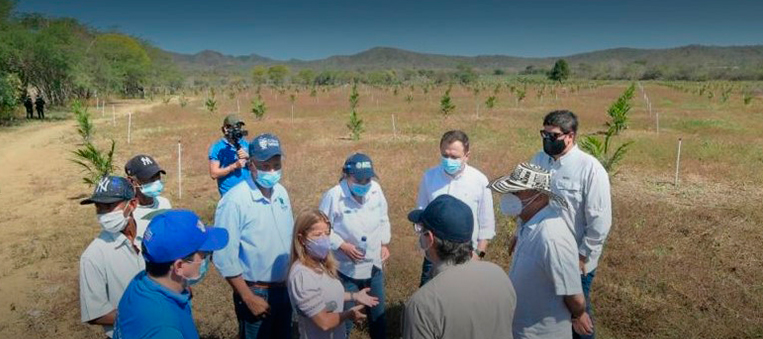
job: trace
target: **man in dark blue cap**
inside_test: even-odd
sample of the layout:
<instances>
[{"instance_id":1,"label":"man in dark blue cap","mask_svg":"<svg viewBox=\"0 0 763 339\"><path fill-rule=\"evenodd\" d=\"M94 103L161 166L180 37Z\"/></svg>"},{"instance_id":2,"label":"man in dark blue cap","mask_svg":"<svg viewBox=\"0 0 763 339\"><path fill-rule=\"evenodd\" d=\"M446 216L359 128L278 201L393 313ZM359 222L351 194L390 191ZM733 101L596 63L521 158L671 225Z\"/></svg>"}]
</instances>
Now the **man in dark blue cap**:
<instances>
[{"instance_id":1,"label":"man in dark blue cap","mask_svg":"<svg viewBox=\"0 0 763 339\"><path fill-rule=\"evenodd\" d=\"M90 324L103 326L106 336L111 337L117 308L123 293L134 276L144 269L144 262L140 255L139 249L134 243L136 238L137 228L133 213L138 205L133 186L125 177L109 176L98 181L92 196L82 201L82 205L94 204L101 232L89 245L80 258L79 277L81 320Z\"/></svg>"},{"instance_id":2,"label":"man in dark blue cap","mask_svg":"<svg viewBox=\"0 0 763 339\"><path fill-rule=\"evenodd\" d=\"M294 222L290 200L286 190L279 182L281 177L281 159L283 155L280 140L273 134L261 134L253 139L249 146L249 160L247 165L252 174L228 191L218 203L215 219L217 225L228 230L231 242L224 248L215 252L213 261L218 271L229 283L234 293L233 300L239 326L239 338L290 338L292 310L286 287Z\"/></svg>"},{"instance_id":3,"label":"man in dark blue cap","mask_svg":"<svg viewBox=\"0 0 763 339\"><path fill-rule=\"evenodd\" d=\"M419 246L428 260L433 263L433 277L415 293L406 303L403 320L403 338L409 339L416 338L471 338L476 339L512 338L512 322L516 301L514 289L508 276L498 265L485 261L472 260L472 234L474 221L470 207L460 200L450 195L440 195L422 210L418 209L409 213L408 218L414 225L414 230L418 235Z\"/></svg>"},{"instance_id":4,"label":"man in dark blue cap","mask_svg":"<svg viewBox=\"0 0 763 339\"><path fill-rule=\"evenodd\" d=\"M206 227L192 211L184 210L170 210L153 217L146 231L142 244L146 270L138 274L130 283L119 304L114 335L116 339L180 338L195 339L199 337L192 315L189 286L199 282L206 274L209 255L214 251L224 247L228 241L228 234L225 229L214 227Z\"/></svg>"}]
</instances>

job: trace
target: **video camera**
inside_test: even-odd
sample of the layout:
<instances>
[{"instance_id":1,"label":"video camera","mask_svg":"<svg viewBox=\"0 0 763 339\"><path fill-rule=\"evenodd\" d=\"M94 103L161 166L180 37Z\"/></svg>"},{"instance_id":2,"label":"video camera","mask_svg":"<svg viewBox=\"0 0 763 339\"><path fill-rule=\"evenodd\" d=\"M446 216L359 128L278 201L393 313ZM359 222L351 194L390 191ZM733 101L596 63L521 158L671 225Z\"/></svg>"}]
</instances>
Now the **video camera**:
<instances>
[{"instance_id":1,"label":"video camera","mask_svg":"<svg viewBox=\"0 0 763 339\"><path fill-rule=\"evenodd\" d=\"M236 149L237 150L241 148L239 141L242 137L248 136L248 131L244 130L240 124L235 124L237 125L232 126L226 130L225 137L231 142L232 142Z\"/></svg>"}]
</instances>

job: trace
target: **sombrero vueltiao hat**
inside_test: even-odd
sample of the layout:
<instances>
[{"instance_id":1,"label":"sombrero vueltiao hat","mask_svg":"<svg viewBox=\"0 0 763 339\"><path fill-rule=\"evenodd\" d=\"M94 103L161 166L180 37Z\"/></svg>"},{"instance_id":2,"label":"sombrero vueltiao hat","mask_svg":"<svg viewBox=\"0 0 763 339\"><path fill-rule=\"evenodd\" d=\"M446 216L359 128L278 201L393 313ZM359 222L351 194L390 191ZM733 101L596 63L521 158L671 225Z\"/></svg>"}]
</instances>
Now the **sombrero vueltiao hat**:
<instances>
[{"instance_id":1,"label":"sombrero vueltiao hat","mask_svg":"<svg viewBox=\"0 0 763 339\"><path fill-rule=\"evenodd\" d=\"M505 194L528 190L536 190L546 195L552 200L559 204L563 208L567 208L567 202L560 196L554 193L550 189L551 173L536 165L528 163L521 163L515 168L511 174L498 178L490 182L488 188L500 194Z\"/></svg>"}]
</instances>

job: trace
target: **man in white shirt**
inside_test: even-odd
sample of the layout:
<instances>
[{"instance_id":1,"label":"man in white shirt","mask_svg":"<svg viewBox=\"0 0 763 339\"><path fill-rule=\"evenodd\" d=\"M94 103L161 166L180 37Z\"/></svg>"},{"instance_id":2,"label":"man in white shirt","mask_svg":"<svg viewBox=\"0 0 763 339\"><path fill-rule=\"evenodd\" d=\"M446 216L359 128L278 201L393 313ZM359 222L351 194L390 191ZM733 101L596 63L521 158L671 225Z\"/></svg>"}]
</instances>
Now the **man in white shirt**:
<instances>
[{"instance_id":1,"label":"man in white shirt","mask_svg":"<svg viewBox=\"0 0 763 339\"><path fill-rule=\"evenodd\" d=\"M559 209L559 213L574 233L577 245L582 284L587 304L588 312L591 313L590 298L590 287L595 274L605 241L610 230L612 221L610 185L608 174L597 159L579 149L576 143L578 121L575 113L565 110L549 112L544 119L544 127L541 131L544 150L536 155L530 162L549 171L552 175L551 190L563 198L568 205L569 209ZM579 336L574 337L591 339L595 336Z\"/></svg>"},{"instance_id":2,"label":"man in white shirt","mask_svg":"<svg viewBox=\"0 0 763 339\"><path fill-rule=\"evenodd\" d=\"M137 224L137 233L135 239L135 244L137 248L141 248L142 239L151 217L150 213L160 210L171 209L172 207L170 202L167 198L160 196L164 187L164 182L161 176L167 174L159 165L155 159L147 155L136 155L125 164L125 172L128 178L135 187L138 206L132 214Z\"/></svg>"},{"instance_id":3,"label":"man in white shirt","mask_svg":"<svg viewBox=\"0 0 763 339\"><path fill-rule=\"evenodd\" d=\"M110 176L99 180L92 196L82 201L81 205L95 204L98 221L101 227L101 232L88 246L80 258L79 283L80 293L81 321L89 324L102 326L107 336L112 337L117 307L124 292L133 277L146 267L138 247L134 243L137 229L135 220L132 215L137 205L133 185L123 177Z\"/></svg>"},{"instance_id":4,"label":"man in white shirt","mask_svg":"<svg viewBox=\"0 0 763 339\"><path fill-rule=\"evenodd\" d=\"M472 237L473 259L479 259L485 256L489 240L495 236L495 223L492 194L487 188L488 180L486 176L478 170L467 163L470 155L468 137L463 131L457 130L447 131L442 137L439 146L441 157L441 164L428 170L424 175L420 184L417 199L417 208L423 209L431 202L440 195L447 194L459 199L468 205L472 211L474 222ZM420 286L424 285L431 277L432 264L425 258L422 267L422 272Z\"/></svg>"},{"instance_id":5,"label":"man in white shirt","mask_svg":"<svg viewBox=\"0 0 763 339\"><path fill-rule=\"evenodd\" d=\"M510 175L499 178L490 184L490 188L503 195L500 206L502 213L518 219L517 240L509 275L516 292L517 304L513 320L512 329L514 339L527 338L572 338L573 332L588 335L593 334L593 325L587 312L578 267L577 246L573 235L563 219L559 217L558 209L567 208L564 200L550 191L550 173L537 166L532 164L522 163ZM554 200L558 208L549 207L550 200Z\"/></svg>"}]
</instances>

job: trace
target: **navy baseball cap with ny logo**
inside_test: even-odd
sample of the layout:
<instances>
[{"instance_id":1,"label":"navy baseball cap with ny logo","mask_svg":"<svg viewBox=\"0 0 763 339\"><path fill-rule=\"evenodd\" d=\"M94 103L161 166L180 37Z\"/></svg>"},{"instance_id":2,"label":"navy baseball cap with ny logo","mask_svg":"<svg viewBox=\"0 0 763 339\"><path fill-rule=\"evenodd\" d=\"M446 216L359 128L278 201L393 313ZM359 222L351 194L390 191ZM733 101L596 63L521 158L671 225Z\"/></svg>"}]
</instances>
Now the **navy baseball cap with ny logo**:
<instances>
[{"instance_id":1,"label":"navy baseball cap with ny logo","mask_svg":"<svg viewBox=\"0 0 763 339\"><path fill-rule=\"evenodd\" d=\"M135 195L135 191L133 186L126 178L117 176L108 176L102 178L97 182L92 196L80 202L81 205L100 203L108 204L133 199Z\"/></svg>"}]
</instances>

